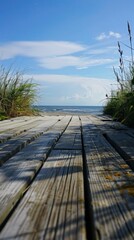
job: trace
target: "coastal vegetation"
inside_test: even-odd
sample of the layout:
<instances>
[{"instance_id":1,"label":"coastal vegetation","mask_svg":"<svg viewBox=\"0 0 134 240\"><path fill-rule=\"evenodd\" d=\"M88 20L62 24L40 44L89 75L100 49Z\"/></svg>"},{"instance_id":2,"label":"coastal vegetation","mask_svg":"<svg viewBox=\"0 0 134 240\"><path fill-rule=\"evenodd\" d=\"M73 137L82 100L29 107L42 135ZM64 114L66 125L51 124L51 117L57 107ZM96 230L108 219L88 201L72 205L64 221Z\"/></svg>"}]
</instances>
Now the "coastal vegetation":
<instances>
[{"instance_id":1,"label":"coastal vegetation","mask_svg":"<svg viewBox=\"0 0 134 240\"><path fill-rule=\"evenodd\" d=\"M0 69L0 120L6 119L7 118L19 116L24 115L30 115L34 113L32 106L36 98L36 84L32 83L32 79L25 79L23 73L17 71L13 71L11 68L7 70L6 68L2 67Z\"/></svg>"},{"instance_id":2,"label":"coastal vegetation","mask_svg":"<svg viewBox=\"0 0 134 240\"><path fill-rule=\"evenodd\" d=\"M131 24L127 23L129 38L129 45L124 44L124 46L130 49L130 59L126 62L123 56L123 51L121 47L121 45L118 41L119 61L119 68L118 72L114 67L114 73L116 77L118 88L116 92L112 93L110 97L106 95L107 99L107 102L105 107L104 108L104 114L107 114L112 116L112 117L131 127L134 127L134 61L133 50L132 36L131 32L130 25Z\"/></svg>"}]
</instances>

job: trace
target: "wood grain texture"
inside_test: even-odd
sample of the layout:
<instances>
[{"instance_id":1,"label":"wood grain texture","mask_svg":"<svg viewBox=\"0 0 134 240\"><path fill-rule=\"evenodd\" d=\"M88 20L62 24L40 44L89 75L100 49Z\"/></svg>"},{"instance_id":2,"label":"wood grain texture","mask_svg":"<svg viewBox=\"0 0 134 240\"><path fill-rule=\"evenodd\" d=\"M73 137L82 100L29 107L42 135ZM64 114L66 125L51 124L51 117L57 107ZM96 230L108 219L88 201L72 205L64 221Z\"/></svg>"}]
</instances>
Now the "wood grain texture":
<instances>
[{"instance_id":1,"label":"wood grain texture","mask_svg":"<svg viewBox=\"0 0 134 240\"><path fill-rule=\"evenodd\" d=\"M81 137L80 122L78 116L73 116L73 117L67 128L62 136L58 142L55 147L55 149L68 149L73 150L77 149L78 150L82 149Z\"/></svg>"},{"instance_id":2,"label":"wood grain texture","mask_svg":"<svg viewBox=\"0 0 134 240\"><path fill-rule=\"evenodd\" d=\"M0 122L0 143L3 143L7 141L7 140L19 135L20 134L27 131L31 129L37 128L42 122L45 126L46 124L46 130L51 124L49 123L55 124L58 120L63 118L64 117L55 116L52 118L48 116L44 117L33 117L29 118L29 117L24 120L20 120L22 121L17 120L11 121L7 124L3 125L5 126L3 127L2 128L3 124L4 123ZM18 122L19 121L19 124Z\"/></svg>"},{"instance_id":3,"label":"wood grain texture","mask_svg":"<svg viewBox=\"0 0 134 240\"><path fill-rule=\"evenodd\" d=\"M20 135L15 137L5 142L7 143L0 144L0 165L1 165L7 160L22 149L26 146L31 142L33 141L38 137L55 125L57 122L57 118L49 119L46 118L39 121L37 117L36 122L35 121L33 125L32 122L29 127L31 129L28 129L24 132L20 134L18 134Z\"/></svg>"},{"instance_id":4,"label":"wood grain texture","mask_svg":"<svg viewBox=\"0 0 134 240\"><path fill-rule=\"evenodd\" d=\"M107 137L111 138L121 148L133 159L133 146L134 142L133 133L116 122L116 125L108 117L82 116L60 116L50 116L30 118L25 117L17 118L3 122L0 126L1 136L5 134L5 142L0 144L0 154L1 158L9 154L8 160L0 168L0 222L1 226L0 239L5 240L23 239L68 240L87 240L87 238L93 240L98 240L102 239L107 240L130 240L134 239L134 174L131 168L112 145ZM92 213L93 209L93 216L89 217L88 214ZM96 239L91 236L96 235Z\"/></svg>"},{"instance_id":5,"label":"wood grain texture","mask_svg":"<svg viewBox=\"0 0 134 240\"><path fill-rule=\"evenodd\" d=\"M120 156L112 147L100 133L100 131L96 129L96 131L93 130L94 126L88 127L88 121L87 117L82 119L84 145L86 157L87 164L89 173L89 183L91 191L92 203L95 222L97 232L99 236L103 239L134 239L134 196L133 192L134 186L134 174L126 163Z\"/></svg>"},{"instance_id":6,"label":"wood grain texture","mask_svg":"<svg viewBox=\"0 0 134 240\"><path fill-rule=\"evenodd\" d=\"M60 128L59 126L59 122L57 122L57 129L55 124L52 129L53 130L49 130L37 139L32 143L30 144L21 151L7 161L0 169L0 225L2 224L5 218L6 218L17 202L21 197L25 191L31 181L34 177L36 173L40 168L42 165L42 163L46 158L49 152L66 127L70 118L68 118L70 117L64 118L63 123L61 120L60 124Z\"/></svg>"},{"instance_id":7,"label":"wood grain texture","mask_svg":"<svg viewBox=\"0 0 134 240\"><path fill-rule=\"evenodd\" d=\"M9 239L7 238L11 236L11 239L20 239L24 237L26 239L70 239L86 239L84 208L83 176L83 167L81 151L61 150L54 150L48 158L33 183L9 221L1 233L1 238Z\"/></svg>"},{"instance_id":8,"label":"wood grain texture","mask_svg":"<svg viewBox=\"0 0 134 240\"><path fill-rule=\"evenodd\" d=\"M126 161L132 169L134 172L134 138L129 135L126 133L111 132L109 133L109 132L105 134L107 134L107 138L109 141L114 147L121 155Z\"/></svg>"},{"instance_id":9,"label":"wood grain texture","mask_svg":"<svg viewBox=\"0 0 134 240\"><path fill-rule=\"evenodd\" d=\"M93 123L93 121L95 126L96 124L97 129L106 136L107 139L110 143L116 150L126 161L127 163L132 169L134 172L134 130L129 128L118 122L110 121L104 121L103 117L95 117L91 116L87 118Z\"/></svg>"}]
</instances>

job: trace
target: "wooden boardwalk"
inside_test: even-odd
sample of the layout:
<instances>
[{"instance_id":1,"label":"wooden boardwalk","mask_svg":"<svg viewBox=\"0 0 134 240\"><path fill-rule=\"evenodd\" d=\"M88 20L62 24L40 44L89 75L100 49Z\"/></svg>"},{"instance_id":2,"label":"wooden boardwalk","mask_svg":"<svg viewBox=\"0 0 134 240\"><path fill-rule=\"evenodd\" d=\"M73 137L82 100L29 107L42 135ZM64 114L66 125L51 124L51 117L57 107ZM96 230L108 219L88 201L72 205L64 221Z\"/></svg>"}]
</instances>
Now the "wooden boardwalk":
<instances>
[{"instance_id":1,"label":"wooden boardwalk","mask_svg":"<svg viewBox=\"0 0 134 240\"><path fill-rule=\"evenodd\" d=\"M85 116L70 116L72 115L60 116L55 116L20 117L0 122L0 239L7 240L19 239L71 240L120 240L134 240L134 136L134 131L127 128L118 123L112 122L109 118L103 117L97 117L89 115Z\"/></svg>"}]
</instances>

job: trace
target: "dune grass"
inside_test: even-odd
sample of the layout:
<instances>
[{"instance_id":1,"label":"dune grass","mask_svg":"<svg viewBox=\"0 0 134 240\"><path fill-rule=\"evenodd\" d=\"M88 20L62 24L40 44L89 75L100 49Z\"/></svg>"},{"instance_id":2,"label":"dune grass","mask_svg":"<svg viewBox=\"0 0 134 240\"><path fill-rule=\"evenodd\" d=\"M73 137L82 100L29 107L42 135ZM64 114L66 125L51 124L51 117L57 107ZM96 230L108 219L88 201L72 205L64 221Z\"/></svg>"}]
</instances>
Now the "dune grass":
<instances>
[{"instance_id":1,"label":"dune grass","mask_svg":"<svg viewBox=\"0 0 134 240\"><path fill-rule=\"evenodd\" d=\"M119 42L118 42L119 62L119 69L118 73L114 68L114 72L116 77L118 88L115 96L113 96L107 97L107 103L105 107L104 108L104 114L106 114L110 115L114 118L131 127L134 127L134 66L133 47L132 40L131 31L129 23L128 24L128 30L130 45L128 46L124 44L126 46L130 49L130 59L129 64L125 67L125 62L123 56L123 51Z\"/></svg>"},{"instance_id":2,"label":"dune grass","mask_svg":"<svg viewBox=\"0 0 134 240\"><path fill-rule=\"evenodd\" d=\"M108 100L107 104L104 109L104 113L110 115L115 119L121 122L126 125L131 126L129 127L134 127L134 93L127 92L123 91L124 92L119 92L118 96L109 100Z\"/></svg>"},{"instance_id":3,"label":"dune grass","mask_svg":"<svg viewBox=\"0 0 134 240\"><path fill-rule=\"evenodd\" d=\"M1 66L0 73L0 119L2 120L6 118L19 116L24 115L28 115L33 114L34 111L32 107L33 104L36 99L36 84L32 83L32 79L24 79L24 75L20 72L15 72L10 69L6 70L6 68L2 67Z\"/></svg>"}]
</instances>

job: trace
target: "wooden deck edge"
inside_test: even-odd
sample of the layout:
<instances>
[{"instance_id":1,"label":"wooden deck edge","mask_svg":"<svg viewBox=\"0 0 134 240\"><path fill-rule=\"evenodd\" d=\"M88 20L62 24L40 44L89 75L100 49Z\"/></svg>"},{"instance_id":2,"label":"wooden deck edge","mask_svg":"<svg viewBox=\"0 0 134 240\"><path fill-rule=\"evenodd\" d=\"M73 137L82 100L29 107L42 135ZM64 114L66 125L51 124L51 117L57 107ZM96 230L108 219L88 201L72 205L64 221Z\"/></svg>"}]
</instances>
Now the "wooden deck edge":
<instances>
[{"instance_id":1,"label":"wooden deck edge","mask_svg":"<svg viewBox=\"0 0 134 240\"><path fill-rule=\"evenodd\" d=\"M30 143L32 142L37 138L41 136L44 132L42 131L43 132L39 132L30 137L28 137L30 138L21 143L17 145L15 149L14 147L14 149L3 156L1 157L0 162L0 166L2 166L8 159L12 157L17 153L20 151Z\"/></svg>"},{"instance_id":2,"label":"wooden deck edge","mask_svg":"<svg viewBox=\"0 0 134 240\"><path fill-rule=\"evenodd\" d=\"M6 208L3 212L0 217L0 232L1 230L5 224L7 220L13 211L16 207L19 202L22 198L28 189L29 186L32 182L38 173L41 168L43 164L44 163L40 161L38 166L34 169L34 173L30 176L22 187L16 195L8 204Z\"/></svg>"},{"instance_id":3,"label":"wooden deck edge","mask_svg":"<svg viewBox=\"0 0 134 240\"><path fill-rule=\"evenodd\" d=\"M50 126L45 129L40 130L39 132L35 132L33 135L29 136L29 138L18 144L19 145L15 147L12 151L8 152L6 154L2 154L5 156L0 156L0 166L1 166L10 158L20 151L30 143L34 141L34 140L42 135L46 132L53 128L58 122L58 120ZM13 139L12 138L12 137L19 136L21 133L26 132L24 131L22 132L21 132L18 134L14 136L9 137L7 140ZM5 139L4 144L6 141Z\"/></svg>"},{"instance_id":4,"label":"wooden deck edge","mask_svg":"<svg viewBox=\"0 0 134 240\"><path fill-rule=\"evenodd\" d=\"M107 140L114 148L120 155L130 167L134 172L134 159L123 150L107 133L104 133L103 135Z\"/></svg>"},{"instance_id":5,"label":"wooden deck edge","mask_svg":"<svg viewBox=\"0 0 134 240\"><path fill-rule=\"evenodd\" d=\"M43 159L39 159L39 163L34 170L34 173L30 176L29 177L22 187L18 192L14 198L12 198L12 199L6 207L1 216L0 217L0 232L1 230L5 224L7 220L19 202L22 198L25 192L27 192L28 189L30 185L33 181L42 167L47 158L53 149L57 142L60 138L66 129L69 124L71 120L71 117L70 119L61 131L59 129L59 133L57 137L51 140L51 146L48 147L46 151L43 155Z\"/></svg>"}]
</instances>

